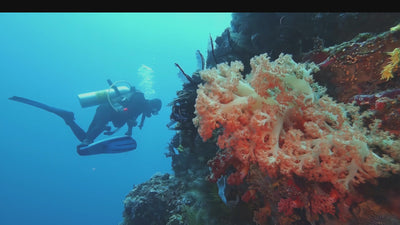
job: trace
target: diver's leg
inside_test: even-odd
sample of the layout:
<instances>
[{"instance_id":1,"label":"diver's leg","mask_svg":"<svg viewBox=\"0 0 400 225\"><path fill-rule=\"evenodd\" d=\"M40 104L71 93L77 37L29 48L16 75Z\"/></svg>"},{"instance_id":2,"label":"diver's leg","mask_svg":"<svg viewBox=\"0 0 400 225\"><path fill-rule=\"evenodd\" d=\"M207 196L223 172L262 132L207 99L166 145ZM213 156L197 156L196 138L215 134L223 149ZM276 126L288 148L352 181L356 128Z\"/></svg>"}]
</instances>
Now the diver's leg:
<instances>
[{"instance_id":1,"label":"diver's leg","mask_svg":"<svg viewBox=\"0 0 400 225\"><path fill-rule=\"evenodd\" d=\"M112 109L111 107L105 104L98 107L94 118L86 134L83 129L78 126L74 120L74 113L72 112L53 107L46 105L42 103L25 98L16 96L8 98L11 100L23 103L40 108L47 111L55 114L59 116L64 119L65 123L70 127L72 131L78 139L82 142L86 140L86 143L91 142L106 129L106 124L110 121Z\"/></svg>"},{"instance_id":2,"label":"diver's leg","mask_svg":"<svg viewBox=\"0 0 400 225\"><path fill-rule=\"evenodd\" d=\"M86 133L74 120L74 113L72 112L67 111L58 109L56 109L55 108L54 113L64 119L65 122L70 128L74 134L78 139L78 140L82 142L86 137Z\"/></svg>"},{"instance_id":3,"label":"diver's leg","mask_svg":"<svg viewBox=\"0 0 400 225\"><path fill-rule=\"evenodd\" d=\"M64 119L65 123L69 126L77 138L81 141L86 137L86 134L83 129L82 129L75 123L74 118L74 113L72 112L57 108L49 106L45 104L36 101L21 97L15 96L8 98L11 100L27 104L45 110L54 114L55 114L63 119Z\"/></svg>"},{"instance_id":4,"label":"diver's leg","mask_svg":"<svg viewBox=\"0 0 400 225\"><path fill-rule=\"evenodd\" d=\"M107 125L110 120L110 117L113 109L107 105L101 105L96 109L96 113L86 133L85 141L86 143L90 142L89 143L93 142L96 137L100 135L103 131L107 129Z\"/></svg>"},{"instance_id":5,"label":"diver's leg","mask_svg":"<svg viewBox=\"0 0 400 225\"><path fill-rule=\"evenodd\" d=\"M86 137L86 132L73 120L69 120L71 121L66 121L66 123L71 129L74 134L78 139L78 140L82 142Z\"/></svg>"}]
</instances>

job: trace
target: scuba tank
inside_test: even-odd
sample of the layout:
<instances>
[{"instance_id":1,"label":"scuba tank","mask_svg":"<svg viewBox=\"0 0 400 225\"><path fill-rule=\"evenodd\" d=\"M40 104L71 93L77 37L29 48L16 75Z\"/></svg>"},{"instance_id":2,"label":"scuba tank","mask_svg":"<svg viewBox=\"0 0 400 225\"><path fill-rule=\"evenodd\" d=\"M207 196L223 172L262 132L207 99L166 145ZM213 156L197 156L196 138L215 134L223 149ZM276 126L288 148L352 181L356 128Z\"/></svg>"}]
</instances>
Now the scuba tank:
<instances>
[{"instance_id":1,"label":"scuba tank","mask_svg":"<svg viewBox=\"0 0 400 225\"><path fill-rule=\"evenodd\" d=\"M114 109L114 110L119 111L123 110L122 102L130 97L135 88L131 86L129 82L125 81L118 81L113 84L109 78L107 81L110 86L108 89L84 93L78 95L78 99L82 108L84 108L106 103L108 102Z\"/></svg>"}]
</instances>

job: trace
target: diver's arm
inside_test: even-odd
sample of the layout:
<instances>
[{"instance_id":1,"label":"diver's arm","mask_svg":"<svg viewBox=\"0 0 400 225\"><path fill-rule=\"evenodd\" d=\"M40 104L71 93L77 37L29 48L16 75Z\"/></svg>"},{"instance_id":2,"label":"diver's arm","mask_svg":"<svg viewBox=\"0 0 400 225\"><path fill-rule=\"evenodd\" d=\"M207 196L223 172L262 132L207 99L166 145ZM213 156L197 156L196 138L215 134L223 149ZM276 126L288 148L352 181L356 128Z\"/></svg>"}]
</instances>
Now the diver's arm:
<instances>
[{"instance_id":1,"label":"diver's arm","mask_svg":"<svg viewBox=\"0 0 400 225\"><path fill-rule=\"evenodd\" d=\"M145 118L146 117L144 113L143 112L141 119L140 126L139 124L139 129L143 129L142 128L144 124Z\"/></svg>"}]
</instances>

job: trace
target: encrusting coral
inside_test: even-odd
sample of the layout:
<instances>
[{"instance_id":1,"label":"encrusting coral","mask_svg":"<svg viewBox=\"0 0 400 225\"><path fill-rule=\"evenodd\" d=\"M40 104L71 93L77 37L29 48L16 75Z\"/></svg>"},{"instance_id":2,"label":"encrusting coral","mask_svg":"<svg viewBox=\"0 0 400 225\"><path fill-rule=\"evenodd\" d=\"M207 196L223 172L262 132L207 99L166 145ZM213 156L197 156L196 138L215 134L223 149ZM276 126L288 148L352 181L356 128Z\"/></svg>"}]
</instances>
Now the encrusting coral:
<instances>
[{"instance_id":1,"label":"encrusting coral","mask_svg":"<svg viewBox=\"0 0 400 225\"><path fill-rule=\"evenodd\" d=\"M325 196L314 194L311 207L313 213L334 213L333 203L350 192L353 188L361 183L373 182L375 178L389 176L400 171L400 143L378 128L379 121L372 123L369 128L363 127L363 119L367 116L358 114L358 108L349 104L338 103L324 93L324 89L313 81L312 73L318 70L315 64L298 64L292 60L291 56L281 54L277 60L271 62L267 53L251 58L251 73L242 78L243 63L237 61L226 64L219 64L216 68L200 71L201 78L206 82L197 89L196 116L193 120L204 142L214 136L218 136L217 144L221 149L209 164L211 171L210 180L215 182L223 175L228 175L227 184L238 185L243 183L252 165L257 165L260 170L273 178L284 177L291 179L295 176L316 183L329 183L333 186ZM291 199L297 202L296 209L305 206L299 199ZM294 204L281 199L281 207ZM229 167L235 168L234 172L229 174ZM330 203L318 205L320 201ZM248 192L242 198L248 198ZM374 151L379 148L379 153Z\"/></svg>"}]
</instances>

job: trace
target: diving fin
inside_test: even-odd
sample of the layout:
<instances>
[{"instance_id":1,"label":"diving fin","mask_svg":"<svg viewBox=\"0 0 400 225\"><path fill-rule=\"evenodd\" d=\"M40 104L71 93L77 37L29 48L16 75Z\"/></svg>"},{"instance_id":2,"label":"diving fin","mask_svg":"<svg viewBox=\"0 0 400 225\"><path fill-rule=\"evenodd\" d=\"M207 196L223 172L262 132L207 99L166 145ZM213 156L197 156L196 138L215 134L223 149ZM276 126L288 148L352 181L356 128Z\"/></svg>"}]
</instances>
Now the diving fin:
<instances>
[{"instance_id":1,"label":"diving fin","mask_svg":"<svg viewBox=\"0 0 400 225\"><path fill-rule=\"evenodd\" d=\"M16 96L14 96L9 98L9 100L11 100L27 104L35 107L40 108L47 111L55 114L59 116L65 120L66 122L73 121L74 119L74 113L69 111L64 110L49 106L39 102L25 98Z\"/></svg>"},{"instance_id":2,"label":"diving fin","mask_svg":"<svg viewBox=\"0 0 400 225\"><path fill-rule=\"evenodd\" d=\"M120 153L130 151L136 149L137 145L136 141L131 137L129 136L121 136L119 137L115 137L106 139L96 142L93 143L89 145L79 145L77 146L77 150L78 154L83 156L86 155L90 155L108 153Z\"/></svg>"}]
</instances>

